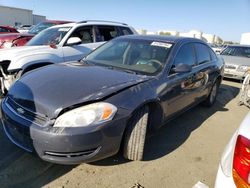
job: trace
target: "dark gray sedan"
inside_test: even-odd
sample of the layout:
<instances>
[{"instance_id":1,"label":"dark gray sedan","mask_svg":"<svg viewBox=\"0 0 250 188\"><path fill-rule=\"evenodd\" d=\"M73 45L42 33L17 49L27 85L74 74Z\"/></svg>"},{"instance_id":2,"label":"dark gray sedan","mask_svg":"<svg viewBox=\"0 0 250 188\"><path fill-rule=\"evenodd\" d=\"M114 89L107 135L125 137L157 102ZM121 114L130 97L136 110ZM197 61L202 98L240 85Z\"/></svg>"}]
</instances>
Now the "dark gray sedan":
<instances>
[{"instance_id":1,"label":"dark gray sedan","mask_svg":"<svg viewBox=\"0 0 250 188\"><path fill-rule=\"evenodd\" d=\"M43 160L63 164L73 164L98 160L116 154L121 148L125 158L132 160L142 160L143 156L145 137L148 129L157 129L168 121L193 106L200 103L210 106L215 102L218 89L222 81L224 64L207 44L198 39L154 36L125 36L114 39L95 50L80 62L73 62L48 66L26 74L11 87L1 106L3 127L6 134L13 143L30 152L36 152Z\"/></svg>"}]
</instances>

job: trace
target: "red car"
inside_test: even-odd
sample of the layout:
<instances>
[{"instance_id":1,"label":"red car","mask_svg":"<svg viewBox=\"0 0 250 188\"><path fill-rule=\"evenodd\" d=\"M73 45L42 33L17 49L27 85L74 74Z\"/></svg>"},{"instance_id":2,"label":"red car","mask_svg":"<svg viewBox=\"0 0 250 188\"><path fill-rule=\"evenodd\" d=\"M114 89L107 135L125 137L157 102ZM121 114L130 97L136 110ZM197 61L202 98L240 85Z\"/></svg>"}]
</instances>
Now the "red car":
<instances>
[{"instance_id":1,"label":"red car","mask_svg":"<svg viewBox=\"0 0 250 188\"><path fill-rule=\"evenodd\" d=\"M0 34L0 49L5 48L9 48L15 46L22 46L26 44L32 37L41 31L52 26L61 24L70 23L70 21L62 21L52 20L48 20L44 22L42 22L36 25L27 33L18 33L18 31L17 31L14 33Z\"/></svg>"},{"instance_id":2,"label":"red car","mask_svg":"<svg viewBox=\"0 0 250 188\"><path fill-rule=\"evenodd\" d=\"M0 34L9 33L19 33L15 28L8 26L0 26Z\"/></svg>"}]
</instances>

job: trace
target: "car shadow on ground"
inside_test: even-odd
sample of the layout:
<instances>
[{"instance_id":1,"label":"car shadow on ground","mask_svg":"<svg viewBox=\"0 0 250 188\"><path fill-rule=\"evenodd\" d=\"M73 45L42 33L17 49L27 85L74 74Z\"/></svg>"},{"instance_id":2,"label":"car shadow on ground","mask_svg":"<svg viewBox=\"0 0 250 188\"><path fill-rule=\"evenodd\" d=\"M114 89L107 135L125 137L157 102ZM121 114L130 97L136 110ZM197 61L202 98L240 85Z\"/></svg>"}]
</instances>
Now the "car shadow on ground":
<instances>
[{"instance_id":1,"label":"car shadow on ground","mask_svg":"<svg viewBox=\"0 0 250 188\"><path fill-rule=\"evenodd\" d=\"M192 132L201 126L203 122L215 113L219 111L229 111L225 108L226 104L236 97L240 91L239 88L222 84L220 88L217 100L215 104L210 108L205 107L201 105L199 105L184 113L177 118L169 122L158 130L152 133L147 136L145 148L144 159L146 161L154 160L162 157L170 153L175 150L185 142L188 138ZM106 166L111 165L115 165L128 162L128 160L123 159L121 151L118 154L112 157L99 161L92 163L94 165Z\"/></svg>"}]
</instances>

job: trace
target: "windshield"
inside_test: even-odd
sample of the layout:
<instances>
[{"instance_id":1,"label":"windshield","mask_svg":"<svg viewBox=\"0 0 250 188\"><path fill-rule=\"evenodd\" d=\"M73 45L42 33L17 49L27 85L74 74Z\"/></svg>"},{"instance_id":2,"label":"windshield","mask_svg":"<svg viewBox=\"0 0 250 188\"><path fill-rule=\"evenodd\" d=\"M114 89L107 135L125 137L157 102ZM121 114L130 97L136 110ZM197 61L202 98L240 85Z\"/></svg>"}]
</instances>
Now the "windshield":
<instances>
[{"instance_id":1,"label":"windshield","mask_svg":"<svg viewBox=\"0 0 250 188\"><path fill-rule=\"evenodd\" d=\"M31 28L28 32L30 34L36 34L42 31L43 30L55 25L57 24L54 23L46 22L42 22L38 24Z\"/></svg>"},{"instance_id":2,"label":"windshield","mask_svg":"<svg viewBox=\"0 0 250 188\"><path fill-rule=\"evenodd\" d=\"M52 44L56 45L60 43L60 42L66 34L70 29L70 27L60 27L58 28L50 28L41 32L30 40L27 44L27 46L47 45Z\"/></svg>"},{"instance_id":3,"label":"windshield","mask_svg":"<svg viewBox=\"0 0 250 188\"><path fill-rule=\"evenodd\" d=\"M242 47L240 46L236 47L230 46L228 47L220 54L223 55L237 56L244 57L248 57L249 59L250 55L250 47Z\"/></svg>"},{"instance_id":4,"label":"windshield","mask_svg":"<svg viewBox=\"0 0 250 188\"><path fill-rule=\"evenodd\" d=\"M165 64L172 45L171 43L143 40L136 40L121 39L119 40L114 40L107 43L102 46L88 55L85 60L97 65L110 67L113 68L118 68L125 71L132 71L136 73L144 74L149 75L153 75L162 70Z\"/></svg>"}]
</instances>

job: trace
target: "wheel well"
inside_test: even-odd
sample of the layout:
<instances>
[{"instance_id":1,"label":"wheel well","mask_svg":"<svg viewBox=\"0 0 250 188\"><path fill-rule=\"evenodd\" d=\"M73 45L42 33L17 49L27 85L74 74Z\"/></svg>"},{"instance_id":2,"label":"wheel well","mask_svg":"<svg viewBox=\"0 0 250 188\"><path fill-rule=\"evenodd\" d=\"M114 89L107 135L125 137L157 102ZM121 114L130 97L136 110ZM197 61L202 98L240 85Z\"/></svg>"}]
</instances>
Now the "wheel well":
<instances>
[{"instance_id":1,"label":"wheel well","mask_svg":"<svg viewBox=\"0 0 250 188\"><path fill-rule=\"evenodd\" d=\"M1 62L1 66L4 73L5 74L9 74L8 70L7 70L10 64L10 61L9 60L5 60ZM3 76L0 70L0 76L2 77Z\"/></svg>"},{"instance_id":2,"label":"wheel well","mask_svg":"<svg viewBox=\"0 0 250 188\"><path fill-rule=\"evenodd\" d=\"M149 106L149 112L148 129L150 130L154 130L158 129L161 125L163 121L163 110L161 106L158 102L148 102L150 103L145 104Z\"/></svg>"},{"instance_id":3,"label":"wheel well","mask_svg":"<svg viewBox=\"0 0 250 188\"><path fill-rule=\"evenodd\" d=\"M25 68L22 72L22 75L30 71L47 65L54 64L49 62L45 62L43 63L39 63L30 65L26 67Z\"/></svg>"},{"instance_id":4,"label":"wheel well","mask_svg":"<svg viewBox=\"0 0 250 188\"><path fill-rule=\"evenodd\" d=\"M162 124L163 120L163 110L160 104L156 101L150 101L135 109L132 114L131 119L133 116L133 114L143 106L145 106L145 105L149 107L149 111L148 124L148 130L151 131L158 129Z\"/></svg>"},{"instance_id":5,"label":"wheel well","mask_svg":"<svg viewBox=\"0 0 250 188\"><path fill-rule=\"evenodd\" d=\"M150 132L156 130L162 125L163 119L163 110L160 104L156 101L151 101L147 103L146 103L141 106L140 106L133 111L130 118L128 120L124 130L123 133L120 146L120 149L123 148L124 142L125 132L127 131L128 125L131 121L131 118L133 118L133 116L141 107L146 105L147 106L149 107L148 128L147 126L148 131L146 132Z\"/></svg>"}]
</instances>

